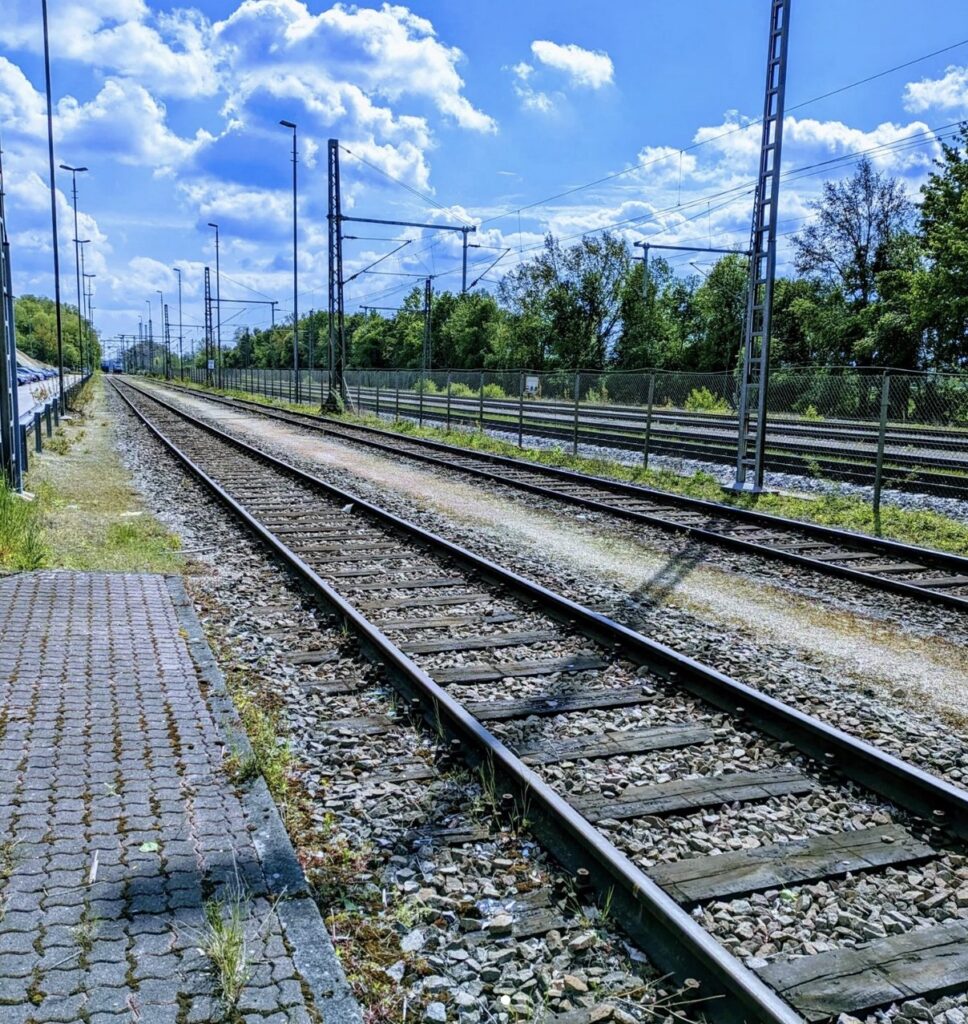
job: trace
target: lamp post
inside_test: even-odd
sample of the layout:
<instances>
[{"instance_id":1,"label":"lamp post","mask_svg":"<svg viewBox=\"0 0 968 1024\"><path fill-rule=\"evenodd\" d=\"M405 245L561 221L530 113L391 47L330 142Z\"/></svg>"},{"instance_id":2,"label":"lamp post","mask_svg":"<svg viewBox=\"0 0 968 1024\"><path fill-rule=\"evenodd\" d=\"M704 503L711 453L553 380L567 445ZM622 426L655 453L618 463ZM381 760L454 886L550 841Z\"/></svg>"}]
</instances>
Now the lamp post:
<instances>
[{"instance_id":1,"label":"lamp post","mask_svg":"<svg viewBox=\"0 0 968 1024\"><path fill-rule=\"evenodd\" d=\"M56 335L57 345L60 413L66 412L63 357L63 345L57 221L55 169L52 110L52 96L48 23L47 0L41 0L44 49L44 58L48 144L49 178L49 185L51 212L55 302Z\"/></svg>"},{"instance_id":2,"label":"lamp post","mask_svg":"<svg viewBox=\"0 0 968 1024\"><path fill-rule=\"evenodd\" d=\"M81 354L82 370L83 372L83 351L81 317L82 319L81 268L79 252L77 198L77 187L76 178L78 173L87 172L87 167L74 167L61 163L59 168L72 173L72 193L74 224L75 259L76 269L78 326L78 342Z\"/></svg>"},{"instance_id":3,"label":"lamp post","mask_svg":"<svg viewBox=\"0 0 968 1024\"><path fill-rule=\"evenodd\" d=\"M79 289L78 296L78 343L82 375L85 368L85 357L84 334L82 319L83 312L81 291ZM84 246L90 243L89 239L80 240L75 237L74 241L79 250L78 275L79 283L84 274Z\"/></svg>"},{"instance_id":4,"label":"lamp post","mask_svg":"<svg viewBox=\"0 0 968 1024\"><path fill-rule=\"evenodd\" d=\"M219 230L219 226L213 222L207 225L215 230L216 277L216 291L217 325L216 335L217 353L217 386L221 388L222 384L221 332L220 282Z\"/></svg>"},{"instance_id":5,"label":"lamp post","mask_svg":"<svg viewBox=\"0 0 968 1024\"><path fill-rule=\"evenodd\" d=\"M164 333L165 325L165 319L164 314L165 308L162 290L156 289L155 291L159 296L160 324L161 322L162 339L163 343L167 340ZM166 377L167 377L166 355L163 354L163 371Z\"/></svg>"},{"instance_id":6,"label":"lamp post","mask_svg":"<svg viewBox=\"0 0 968 1024\"><path fill-rule=\"evenodd\" d=\"M178 268L173 268L178 277L178 298L179 320L179 346L178 350L179 356L179 378L184 380L183 351L183 331L182 308L182 271Z\"/></svg>"},{"instance_id":7,"label":"lamp post","mask_svg":"<svg viewBox=\"0 0 968 1024\"><path fill-rule=\"evenodd\" d=\"M94 342L95 334L93 320L93 295L91 282L97 275L93 273L84 273L83 276L87 282L85 293L87 303L86 308L86 315L89 329L88 348L91 365L92 374L94 370Z\"/></svg>"},{"instance_id":8,"label":"lamp post","mask_svg":"<svg viewBox=\"0 0 968 1024\"><path fill-rule=\"evenodd\" d=\"M293 359L294 381L294 399L297 404L300 400L299 385L298 337L298 305L297 226L297 127L295 123L281 119L280 125L292 130L292 176L293 198Z\"/></svg>"}]
</instances>

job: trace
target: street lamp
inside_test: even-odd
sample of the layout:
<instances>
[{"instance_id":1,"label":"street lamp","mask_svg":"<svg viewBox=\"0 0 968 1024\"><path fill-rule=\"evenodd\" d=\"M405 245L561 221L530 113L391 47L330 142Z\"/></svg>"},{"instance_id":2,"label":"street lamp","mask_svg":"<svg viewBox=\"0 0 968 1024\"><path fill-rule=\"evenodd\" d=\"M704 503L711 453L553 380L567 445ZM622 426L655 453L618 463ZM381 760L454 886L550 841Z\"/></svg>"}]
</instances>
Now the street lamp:
<instances>
[{"instance_id":1,"label":"street lamp","mask_svg":"<svg viewBox=\"0 0 968 1024\"><path fill-rule=\"evenodd\" d=\"M88 340L88 347L91 364L91 372L94 373L94 342L95 334L93 322L92 286L89 282L97 276L95 273L84 273L83 276L88 282L85 290L86 304L86 316L90 332Z\"/></svg>"},{"instance_id":2,"label":"street lamp","mask_svg":"<svg viewBox=\"0 0 968 1024\"><path fill-rule=\"evenodd\" d=\"M217 334L216 332L217 356L217 374L216 378L218 387L222 386L221 334L220 280L219 243L219 226L211 222L207 225L215 230L216 276Z\"/></svg>"},{"instance_id":3,"label":"street lamp","mask_svg":"<svg viewBox=\"0 0 968 1024\"><path fill-rule=\"evenodd\" d=\"M51 209L53 260L54 270L55 312L58 367L60 413L66 412L63 358L63 345L57 222L56 192L53 131L50 56L48 23L47 0L41 0L44 49L44 60L46 95L46 107L48 142L49 186Z\"/></svg>"},{"instance_id":4,"label":"street lamp","mask_svg":"<svg viewBox=\"0 0 968 1024\"><path fill-rule=\"evenodd\" d=\"M81 292L81 272L78 245L78 234L77 190L76 175L85 172L89 169L85 167L74 167L61 163L59 168L72 173L72 190L74 225L75 258L77 287L78 337L78 343L80 348L83 373L83 350L81 317L82 319Z\"/></svg>"},{"instance_id":5,"label":"street lamp","mask_svg":"<svg viewBox=\"0 0 968 1024\"><path fill-rule=\"evenodd\" d=\"M178 277L178 293L179 315L179 378L184 380L183 349L183 332L182 309L182 270L178 268L173 268Z\"/></svg>"},{"instance_id":6,"label":"street lamp","mask_svg":"<svg viewBox=\"0 0 968 1024\"><path fill-rule=\"evenodd\" d=\"M293 208L293 345L294 399L297 404L300 400L299 387L298 338L298 278L297 255L297 127L295 123L283 119L278 124L292 130L292 160Z\"/></svg>"},{"instance_id":7,"label":"street lamp","mask_svg":"<svg viewBox=\"0 0 968 1024\"><path fill-rule=\"evenodd\" d=\"M84 333L82 327L82 317L81 294L79 290L78 295L78 344L81 363L81 371L83 375L85 367ZM90 239L79 239L75 237L74 240L76 248L79 252L78 268L79 280L84 276L84 246L90 243Z\"/></svg>"}]
</instances>

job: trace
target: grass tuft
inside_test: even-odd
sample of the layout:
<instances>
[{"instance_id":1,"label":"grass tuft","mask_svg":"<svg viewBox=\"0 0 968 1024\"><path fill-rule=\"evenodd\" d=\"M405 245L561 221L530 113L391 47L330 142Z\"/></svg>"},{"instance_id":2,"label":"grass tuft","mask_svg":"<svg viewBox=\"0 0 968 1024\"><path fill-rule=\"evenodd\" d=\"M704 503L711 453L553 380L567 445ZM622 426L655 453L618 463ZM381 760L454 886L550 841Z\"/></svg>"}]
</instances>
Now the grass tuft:
<instances>
[{"instance_id":1,"label":"grass tuft","mask_svg":"<svg viewBox=\"0 0 968 1024\"><path fill-rule=\"evenodd\" d=\"M41 506L17 494L0 480L0 569L11 571L31 571L43 567L48 561L50 550L45 540L41 517Z\"/></svg>"},{"instance_id":2,"label":"grass tuft","mask_svg":"<svg viewBox=\"0 0 968 1024\"><path fill-rule=\"evenodd\" d=\"M246 985L252 974L245 932L244 897L239 889L224 898L209 900L204 906L206 924L199 949L202 954L208 957L217 972L220 994L227 1008L232 1011L236 1008Z\"/></svg>"}]
</instances>

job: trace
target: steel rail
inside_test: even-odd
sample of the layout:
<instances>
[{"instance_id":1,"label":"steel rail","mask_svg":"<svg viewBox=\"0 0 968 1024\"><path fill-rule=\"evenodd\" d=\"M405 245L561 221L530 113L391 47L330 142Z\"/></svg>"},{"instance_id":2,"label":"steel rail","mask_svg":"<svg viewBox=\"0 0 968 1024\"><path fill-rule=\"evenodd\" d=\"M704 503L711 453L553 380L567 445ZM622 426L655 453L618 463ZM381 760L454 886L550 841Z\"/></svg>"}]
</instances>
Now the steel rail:
<instances>
[{"instance_id":1,"label":"steel rail","mask_svg":"<svg viewBox=\"0 0 968 1024\"><path fill-rule=\"evenodd\" d=\"M147 392L133 388L141 394L203 430L344 502L350 502L393 528L446 553L456 561L527 598L563 623L580 625L585 633L607 646L616 646L639 664L657 668L668 680L734 716L738 715L781 742L792 742L799 750L823 764L836 763L836 770L890 801L901 804L921 818L935 813L956 834L968 837L968 792L792 707L542 586L492 561L265 452L197 418Z\"/></svg>"},{"instance_id":2,"label":"steel rail","mask_svg":"<svg viewBox=\"0 0 968 1024\"><path fill-rule=\"evenodd\" d=\"M496 768L537 818L533 829L559 861L571 869L586 868L601 891L612 888L616 918L662 969L698 978L728 997L706 1007L709 1016L730 1022L753 1019L791 1024L803 1020L794 1009L723 948L652 881L410 659L284 543L259 522L143 414L115 382L111 382L141 421L264 541L287 561L337 611L360 638L362 650L390 668L394 684L407 696L419 695L424 720L444 722L471 762L483 760ZM637 633L605 617L263 451L187 413L151 393L132 387L133 391L184 422L271 469L341 504L351 502L357 510L422 545L446 556L484 578L531 601L549 616L581 631L686 690L798 748L869 789L963 836L968 834L968 793Z\"/></svg>"},{"instance_id":3,"label":"steel rail","mask_svg":"<svg viewBox=\"0 0 968 1024\"><path fill-rule=\"evenodd\" d=\"M555 857L572 871L586 867L601 892L617 884L621 898L613 903L616 916L661 968L682 977L692 975L736 1001L712 1001L708 1006L709 1015L726 1022L757 1020L775 1024L805 1024L801 1016L700 926L680 906L440 686L270 530L265 527L140 411L114 380L114 389L152 434L226 505L253 533L288 564L357 634L364 652L389 669L406 696L420 698L427 723L445 722L454 737L470 744L477 761L491 764L529 804L529 817L536 809L542 816L536 832ZM134 387L126 385L196 427L233 446L253 458L340 501L349 500L384 522L440 546L490 577L496 573L509 585L528 582L364 501L251 446ZM573 611L580 607L566 602Z\"/></svg>"},{"instance_id":4,"label":"steel rail","mask_svg":"<svg viewBox=\"0 0 968 1024\"><path fill-rule=\"evenodd\" d=\"M904 559L917 559L928 568L936 568L968 576L968 557L867 535L686 496L672 494L648 487L458 446L424 438L416 438L370 426L344 424L335 418L277 409L255 402L213 395L186 388L177 389L230 407L239 406L281 421L314 428L346 440L455 471L465 473L548 498L674 532L681 532L703 541L789 563L918 600L927 600L961 610L968 609L968 597L936 590L886 575L880 576L702 527L676 521L584 496L574 495L472 466L456 465L444 458L401 449L400 444L412 445L458 457L567 481L576 484L601 488L605 492L654 501L670 506L786 532L795 531L834 544ZM354 430L375 437L394 439L398 444L350 436Z\"/></svg>"}]
</instances>

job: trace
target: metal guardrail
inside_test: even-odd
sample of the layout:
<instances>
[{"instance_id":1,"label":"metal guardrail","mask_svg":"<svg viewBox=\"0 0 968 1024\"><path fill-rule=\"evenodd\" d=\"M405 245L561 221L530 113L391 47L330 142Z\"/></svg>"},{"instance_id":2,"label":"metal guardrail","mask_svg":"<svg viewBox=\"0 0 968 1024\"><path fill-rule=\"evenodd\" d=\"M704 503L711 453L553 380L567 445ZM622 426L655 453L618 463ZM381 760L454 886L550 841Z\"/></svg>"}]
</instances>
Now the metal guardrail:
<instances>
[{"instance_id":1,"label":"metal guardrail","mask_svg":"<svg viewBox=\"0 0 968 1024\"><path fill-rule=\"evenodd\" d=\"M53 430L60 422L60 406L59 395L55 394L41 406L35 406L26 413L22 414L18 423L20 434L22 457L22 469L25 473L29 468L29 439L32 431L34 444L34 454L43 452L43 437L52 438ZM69 403L90 378L92 374L84 374L65 389L65 402Z\"/></svg>"}]
</instances>

